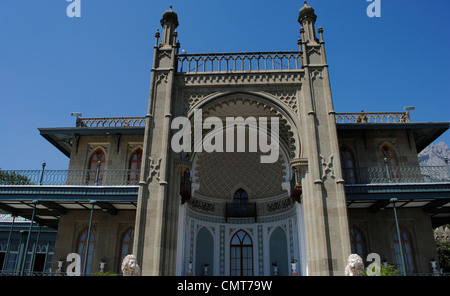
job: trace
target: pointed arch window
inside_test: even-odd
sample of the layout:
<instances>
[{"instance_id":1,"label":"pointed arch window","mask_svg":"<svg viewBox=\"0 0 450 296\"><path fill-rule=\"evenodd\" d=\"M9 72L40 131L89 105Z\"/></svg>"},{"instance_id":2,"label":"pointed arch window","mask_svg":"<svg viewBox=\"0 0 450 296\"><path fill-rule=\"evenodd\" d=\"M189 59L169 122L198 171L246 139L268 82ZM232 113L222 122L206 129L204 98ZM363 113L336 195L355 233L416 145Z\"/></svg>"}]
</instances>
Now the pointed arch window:
<instances>
[{"instance_id":1,"label":"pointed arch window","mask_svg":"<svg viewBox=\"0 0 450 296\"><path fill-rule=\"evenodd\" d=\"M234 204L238 204L243 205L248 204L248 195L246 191L242 189L240 189L235 192L233 200Z\"/></svg>"},{"instance_id":2,"label":"pointed arch window","mask_svg":"<svg viewBox=\"0 0 450 296\"><path fill-rule=\"evenodd\" d=\"M240 229L232 238L230 244L230 274L233 276L253 276L253 245L252 240L248 233Z\"/></svg>"},{"instance_id":3,"label":"pointed arch window","mask_svg":"<svg viewBox=\"0 0 450 296\"><path fill-rule=\"evenodd\" d=\"M416 272L416 267L414 250L413 245L412 238L409 232L404 228L400 226L401 241L404 258L406 269L406 274L411 274ZM402 272L403 268L401 262L401 257L400 246L398 238L398 234L396 230L393 236L394 250L396 262L396 266L398 270Z\"/></svg>"},{"instance_id":4,"label":"pointed arch window","mask_svg":"<svg viewBox=\"0 0 450 296\"><path fill-rule=\"evenodd\" d=\"M246 191L242 189L238 189L234 194L232 203L226 203L225 216L226 222L228 222L228 218L233 217L247 218L253 217L256 223L257 218L256 203L249 203L249 197Z\"/></svg>"},{"instance_id":5,"label":"pointed arch window","mask_svg":"<svg viewBox=\"0 0 450 296\"><path fill-rule=\"evenodd\" d=\"M138 147L133 153L130 158L129 165L129 169L128 184L133 185L134 185L138 184L139 180L141 165L142 159L142 155L143 153L142 148Z\"/></svg>"},{"instance_id":6,"label":"pointed arch window","mask_svg":"<svg viewBox=\"0 0 450 296\"><path fill-rule=\"evenodd\" d=\"M390 145L384 144L380 149L379 153L380 159L381 161L388 171L385 171L385 178L387 178L391 180L393 179L397 179L400 177L399 175L398 160L396 154L394 150Z\"/></svg>"},{"instance_id":7,"label":"pointed arch window","mask_svg":"<svg viewBox=\"0 0 450 296\"><path fill-rule=\"evenodd\" d=\"M87 184L90 185L94 185L96 184L101 185L103 181L103 173L105 166L106 161L106 157L104 151L100 148L99 148L93 152L91 156L88 165L88 169Z\"/></svg>"},{"instance_id":8,"label":"pointed arch window","mask_svg":"<svg viewBox=\"0 0 450 296\"><path fill-rule=\"evenodd\" d=\"M119 269L118 273L122 272L121 271L121 265L123 260L127 255L132 254L134 242L134 229L133 227L129 227L122 235L121 239L120 254Z\"/></svg>"},{"instance_id":9,"label":"pointed arch window","mask_svg":"<svg viewBox=\"0 0 450 296\"><path fill-rule=\"evenodd\" d=\"M81 232L78 237L77 244L77 252L80 256L81 260L81 264L82 268L84 267L84 263L86 254L86 250L88 246L87 257L86 274L90 274L91 273L91 269L93 256L93 252L95 243L95 239L93 231L91 230L89 242L88 241L88 226L81 231Z\"/></svg>"},{"instance_id":10,"label":"pointed arch window","mask_svg":"<svg viewBox=\"0 0 450 296\"><path fill-rule=\"evenodd\" d=\"M358 254L362 258L366 258L366 242L365 237L363 233L358 227L354 226L352 226L350 230L351 250L353 255L354 254Z\"/></svg>"},{"instance_id":11,"label":"pointed arch window","mask_svg":"<svg viewBox=\"0 0 450 296\"><path fill-rule=\"evenodd\" d=\"M352 151L348 146L344 145L342 145L340 149L340 153L342 169L345 181L350 184L354 184L357 183L356 166L354 155Z\"/></svg>"}]
</instances>

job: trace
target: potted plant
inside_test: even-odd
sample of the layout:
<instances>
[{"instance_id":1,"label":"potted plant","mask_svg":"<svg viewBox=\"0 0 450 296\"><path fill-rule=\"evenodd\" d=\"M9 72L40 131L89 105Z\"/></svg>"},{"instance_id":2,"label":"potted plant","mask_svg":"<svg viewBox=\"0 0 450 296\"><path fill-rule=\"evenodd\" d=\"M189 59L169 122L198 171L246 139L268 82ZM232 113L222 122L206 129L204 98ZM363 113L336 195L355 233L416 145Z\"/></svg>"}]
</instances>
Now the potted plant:
<instances>
[{"instance_id":1,"label":"potted plant","mask_svg":"<svg viewBox=\"0 0 450 296\"><path fill-rule=\"evenodd\" d=\"M103 256L100 260L100 273L103 273L104 271L104 270L106 263L106 258L104 257Z\"/></svg>"},{"instance_id":2,"label":"potted plant","mask_svg":"<svg viewBox=\"0 0 450 296\"><path fill-rule=\"evenodd\" d=\"M189 260L188 267L188 275L192 275L193 273L193 261L191 260Z\"/></svg>"},{"instance_id":3,"label":"potted plant","mask_svg":"<svg viewBox=\"0 0 450 296\"><path fill-rule=\"evenodd\" d=\"M208 274L208 270L209 264L204 264L204 274L202 275L207 276Z\"/></svg>"},{"instance_id":4,"label":"potted plant","mask_svg":"<svg viewBox=\"0 0 450 296\"><path fill-rule=\"evenodd\" d=\"M295 259L291 259L292 274L293 276L297 276L299 274L296 272L297 266L297 260Z\"/></svg>"},{"instance_id":5,"label":"potted plant","mask_svg":"<svg viewBox=\"0 0 450 296\"><path fill-rule=\"evenodd\" d=\"M58 265L58 269L57 272L62 272L62 268L65 261L65 259L61 256L60 256L57 261Z\"/></svg>"},{"instance_id":6,"label":"potted plant","mask_svg":"<svg viewBox=\"0 0 450 296\"><path fill-rule=\"evenodd\" d=\"M274 276L278 276L278 268L277 263L275 260L273 263L272 261L272 265L274 270Z\"/></svg>"}]
</instances>

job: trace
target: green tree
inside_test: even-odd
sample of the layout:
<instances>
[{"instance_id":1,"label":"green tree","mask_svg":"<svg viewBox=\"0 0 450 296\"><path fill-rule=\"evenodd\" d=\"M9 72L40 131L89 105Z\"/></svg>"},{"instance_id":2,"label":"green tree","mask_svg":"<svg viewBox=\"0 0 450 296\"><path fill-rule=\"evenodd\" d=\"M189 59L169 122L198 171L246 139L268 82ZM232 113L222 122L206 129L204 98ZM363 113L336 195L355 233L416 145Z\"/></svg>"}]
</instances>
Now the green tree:
<instances>
[{"instance_id":1,"label":"green tree","mask_svg":"<svg viewBox=\"0 0 450 296\"><path fill-rule=\"evenodd\" d=\"M399 271L392 265L388 265L386 266L382 265L381 267L380 276L399 276Z\"/></svg>"},{"instance_id":2,"label":"green tree","mask_svg":"<svg viewBox=\"0 0 450 296\"><path fill-rule=\"evenodd\" d=\"M450 241L437 241L436 243L436 247L438 255L439 265L443 270L443 272L450 272Z\"/></svg>"},{"instance_id":3,"label":"green tree","mask_svg":"<svg viewBox=\"0 0 450 296\"><path fill-rule=\"evenodd\" d=\"M30 185L32 184L31 180L27 177L10 171L2 171L0 168L0 185Z\"/></svg>"},{"instance_id":4,"label":"green tree","mask_svg":"<svg viewBox=\"0 0 450 296\"><path fill-rule=\"evenodd\" d=\"M389 265L389 264L385 266L383 264L381 265L380 266L380 276L399 276L399 272L393 265ZM363 276L367 276L367 267L364 271ZM372 270L374 272L375 270L376 269Z\"/></svg>"},{"instance_id":5,"label":"green tree","mask_svg":"<svg viewBox=\"0 0 450 296\"><path fill-rule=\"evenodd\" d=\"M95 276L116 276L118 275L110 272L106 272L100 273L102 272L97 272L97 273L93 275Z\"/></svg>"}]
</instances>

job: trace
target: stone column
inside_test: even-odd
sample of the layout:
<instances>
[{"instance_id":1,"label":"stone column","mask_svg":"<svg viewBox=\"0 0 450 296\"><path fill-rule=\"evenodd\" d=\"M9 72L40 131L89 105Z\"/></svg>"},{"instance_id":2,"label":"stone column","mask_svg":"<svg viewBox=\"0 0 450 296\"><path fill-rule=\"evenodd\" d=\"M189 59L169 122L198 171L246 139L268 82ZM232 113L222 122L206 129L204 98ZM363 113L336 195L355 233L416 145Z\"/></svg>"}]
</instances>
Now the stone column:
<instances>
[{"instance_id":1,"label":"stone column","mask_svg":"<svg viewBox=\"0 0 450 296\"><path fill-rule=\"evenodd\" d=\"M330 233L340 234L333 238L332 250L333 258L336 262L333 267L334 271L334 275L344 275L344 267L347 263L347 259L351 252L347 209L344 182L342 171L337 131L335 111L333 105L330 82L323 37L323 30L320 26L319 30L321 49L321 56L323 65L322 74L323 80L324 96L327 118L329 142L330 155L333 155L332 166L334 177L329 179L329 188L335 192L335 198L330 200L327 205L330 217L329 221Z\"/></svg>"},{"instance_id":2,"label":"stone column","mask_svg":"<svg viewBox=\"0 0 450 296\"><path fill-rule=\"evenodd\" d=\"M170 143L172 113L175 94L176 51L178 50L176 43L177 34L175 30L178 25L177 14L170 9L163 14L161 22L163 29L163 43L155 45L155 49L148 111L144 137L144 145L141 178L139 185L138 205L136 216L136 224L134 253L141 268L142 275L175 275L176 257L172 252L176 247L177 232L172 230L177 227L178 214L172 215L177 209L179 199L169 186L179 188L174 168Z\"/></svg>"},{"instance_id":3,"label":"stone column","mask_svg":"<svg viewBox=\"0 0 450 296\"><path fill-rule=\"evenodd\" d=\"M321 41L317 40L314 27L317 16L315 14L314 9L306 4L299 12L299 21L302 26L301 30L304 74L302 93L303 97L303 108L300 115L305 123L303 140L304 146L303 157L308 158L308 171L305 175L304 194L303 194L308 264L308 275L343 275L347 257L350 252L350 243L347 216L345 194L340 162L340 157L335 117L332 100L330 83L322 33L323 29L319 29Z\"/></svg>"}]
</instances>

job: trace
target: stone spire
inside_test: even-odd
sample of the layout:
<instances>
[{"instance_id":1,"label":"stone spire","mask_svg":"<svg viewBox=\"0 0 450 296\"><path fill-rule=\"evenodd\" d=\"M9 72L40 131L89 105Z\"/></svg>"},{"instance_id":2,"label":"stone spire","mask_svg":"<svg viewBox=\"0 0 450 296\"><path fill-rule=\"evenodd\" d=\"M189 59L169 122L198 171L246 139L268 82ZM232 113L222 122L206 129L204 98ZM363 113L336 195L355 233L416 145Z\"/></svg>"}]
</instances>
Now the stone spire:
<instances>
[{"instance_id":1,"label":"stone spire","mask_svg":"<svg viewBox=\"0 0 450 296\"><path fill-rule=\"evenodd\" d=\"M316 42L315 31L315 22L317 18L315 11L312 7L307 4L306 0L304 1L304 5L301 9L300 8L298 21L302 27L302 31L304 31L304 41L309 42Z\"/></svg>"},{"instance_id":2,"label":"stone spire","mask_svg":"<svg viewBox=\"0 0 450 296\"><path fill-rule=\"evenodd\" d=\"M163 29L162 38L162 46L165 47L169 46L170 47L175 45L175 40L176 35L175 30L178 26L179 25L177 13L176 13L172 10L172 6L171 4L169 10L165 11L160 22Z\"/></svg>"}]
</instances>

